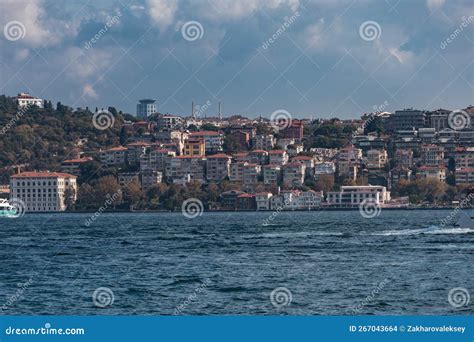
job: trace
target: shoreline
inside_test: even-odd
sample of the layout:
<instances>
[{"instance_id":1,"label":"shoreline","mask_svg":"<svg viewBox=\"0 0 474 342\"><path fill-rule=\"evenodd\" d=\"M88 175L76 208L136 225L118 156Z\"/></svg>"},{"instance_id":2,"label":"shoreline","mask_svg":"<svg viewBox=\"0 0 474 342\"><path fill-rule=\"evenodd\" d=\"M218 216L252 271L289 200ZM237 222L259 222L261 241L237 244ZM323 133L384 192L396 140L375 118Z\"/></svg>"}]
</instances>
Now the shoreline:
<instances>
[{"instance_id":1,"label":"shoreline","mask_svg":"<svg viewBox=\"0 0 474 342\"><path fill-rule=\"evenodd\" d=\"M322 207L309 210L307 209L297 209L293 210L289 209L277 210L236 210L224 209L220 210L214 209L208 210L204 210L203 213L230 213L234 212L245 213L254 212L269 213L278 211L279 212L310 212L333 211L358 211L359 207ZM132 214L134 213L138 214L149 213L180 213L180 210L161 210L157 209L149 210L124 210L117 209L113 210L109 210L102 212L105 213ZM392 211L415 210L456 210L457 206L451 207L381 207L382 211L388 210ZM53 212L26 212L25 215L38 214L93 214L97 212L97 210L74 210L76 211Z\"/></svg>"}]
</instances>

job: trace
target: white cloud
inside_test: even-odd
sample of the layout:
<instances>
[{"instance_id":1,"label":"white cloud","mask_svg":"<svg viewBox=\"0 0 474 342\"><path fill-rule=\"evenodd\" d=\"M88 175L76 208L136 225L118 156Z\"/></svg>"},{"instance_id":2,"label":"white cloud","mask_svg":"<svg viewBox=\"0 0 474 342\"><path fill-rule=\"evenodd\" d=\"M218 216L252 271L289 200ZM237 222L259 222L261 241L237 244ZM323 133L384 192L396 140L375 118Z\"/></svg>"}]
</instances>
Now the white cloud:
<instances>
[{"instance_id":1,"label":"white cloud","mask_svg":"<svg viewBox=\"0 0 474 342\"><path fill-rule=\"evenodd\" d=\"M147 0L147 5L149 9L149 14L154 24L159 27L160 31L166 30L174 21L178 6L177 0Z\"/></svg>"},{"instance_id":2,"label":"white cloud","mask_svg":"<svg viewBox=\"0 0 474 342\"><path fill-rule=\"evenodd\" d=\"M428 8L432 11L437 9L443 6L445 2L445 0L426 0L426 4Z\"/></svg>"},{"instance_id":3,"label":"white cloud","mask_svg":"<svg viewBox=\"0 0 474 342\"><path fill-rule=\"evenodd\" d=\"M85 84L83 88L82 96L88 98L94 99L98 99L98 95L94 88L92 84Z\"/></svg>"},{"instance_id":4,"label":"white cloud","mask_svg":"<svg viewBox=\"0 0 474 342\"><path fill-rule=\"evenodd\" d=\"M241 0L237 1L231 0L210 0L206 2L202 2L201 10L202 16L210 17L215 20L240 19L244 18L251 14L256 10L275 9L285 6L289 7L293 12L299 9L299 0Z\"/></svg>"}]
</instances>

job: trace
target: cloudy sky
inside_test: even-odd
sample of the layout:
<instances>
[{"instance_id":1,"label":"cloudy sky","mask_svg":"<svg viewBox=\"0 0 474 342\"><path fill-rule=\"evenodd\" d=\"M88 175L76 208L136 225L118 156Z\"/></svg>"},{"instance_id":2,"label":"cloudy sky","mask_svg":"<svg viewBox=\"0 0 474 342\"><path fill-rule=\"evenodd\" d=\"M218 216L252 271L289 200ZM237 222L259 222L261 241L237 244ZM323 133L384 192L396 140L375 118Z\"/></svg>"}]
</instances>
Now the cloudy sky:
<instances>
[{"instance_id":1,"label":"cloudy sky","mask_svg":"<svg viewBox=\"0 0 474 342\"><path fill-rule=\"evenodd\" d=\"M458 109L474 103L474 10L471 1L457 0L197 0L126 0L112 1L0 0L0 24L3 30L0 40L0 94L14 95L21 91L75 107L101 107L112 106L134 114L137 101L143 98L155 98L160 112L190 115L192 99L198 105L208 104L205 115L216 115L218 101L222 101L225 115L236 114L269 116L274 110L285 109L295 117L329 117L354 118L375 108L389 111L410 107L429 109L441 108Z\"/></svg>"}]
</instances>

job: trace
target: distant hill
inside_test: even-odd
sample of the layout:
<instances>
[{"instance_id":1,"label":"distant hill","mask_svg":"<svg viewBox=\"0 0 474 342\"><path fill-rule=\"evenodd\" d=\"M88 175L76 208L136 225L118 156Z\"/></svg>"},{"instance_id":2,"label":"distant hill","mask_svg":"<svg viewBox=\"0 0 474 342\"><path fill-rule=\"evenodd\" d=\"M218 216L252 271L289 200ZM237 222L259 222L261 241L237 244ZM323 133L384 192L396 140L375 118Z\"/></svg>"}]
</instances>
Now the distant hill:
<instances>
[{"instance_id":1,"label":"distant hill","mask_svg":"<svg viewBox=\"0 0 474 342\"><path fill-rule=\"evenodd\" d=\"M50 101L45 101L44 108L31 107L23 111L18 111L15 99L2 95L0 99L0 164L1 180L3 184L10 173L9 168L16 164L29 164L29 169L47 170L57 170L62 160L76 157L79 151L89 152L107 148L118 145L120 132L124 119L123 114L118 112L110 106L109 111L114 115L114 126L103 131L95 128L92 121L93 113L87 109L81 110L75 110L58 102L55 110Z\"/></svg>"}]
</instances>

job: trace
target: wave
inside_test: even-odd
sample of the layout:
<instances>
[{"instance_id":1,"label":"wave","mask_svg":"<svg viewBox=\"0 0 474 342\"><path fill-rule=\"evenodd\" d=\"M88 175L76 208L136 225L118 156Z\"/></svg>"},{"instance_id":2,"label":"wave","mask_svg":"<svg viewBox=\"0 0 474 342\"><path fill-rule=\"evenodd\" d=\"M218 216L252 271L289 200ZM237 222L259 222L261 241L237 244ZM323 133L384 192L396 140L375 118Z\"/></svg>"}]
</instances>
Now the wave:
<instances>
[{"instance_id":1,"label":"wave","mask_svg":"<svg viewBox=\"0 0 474 342\"><path fill-rule=\"evenodd\" d=\"M390 230L374 233L368 235L389 236L403 236L409 235L432 234L465 234L474 233L474 229L470 228L441 228L436 226L432 226L427 228L413 229L394 230Z\"/></svg>"}]
</instances>

